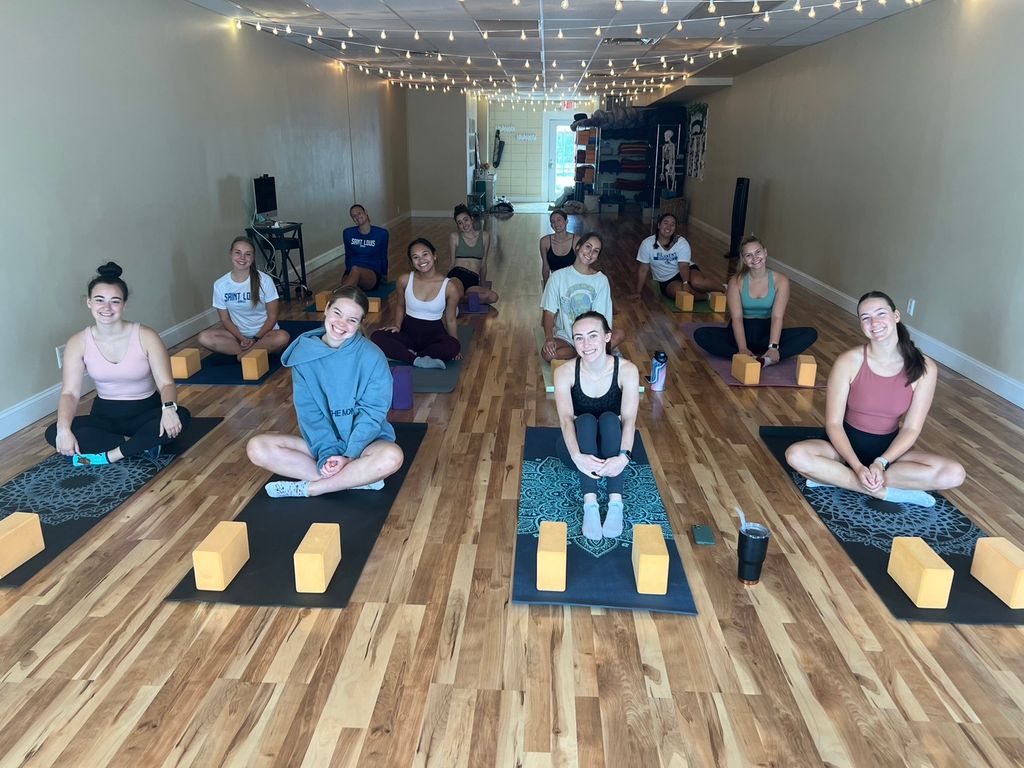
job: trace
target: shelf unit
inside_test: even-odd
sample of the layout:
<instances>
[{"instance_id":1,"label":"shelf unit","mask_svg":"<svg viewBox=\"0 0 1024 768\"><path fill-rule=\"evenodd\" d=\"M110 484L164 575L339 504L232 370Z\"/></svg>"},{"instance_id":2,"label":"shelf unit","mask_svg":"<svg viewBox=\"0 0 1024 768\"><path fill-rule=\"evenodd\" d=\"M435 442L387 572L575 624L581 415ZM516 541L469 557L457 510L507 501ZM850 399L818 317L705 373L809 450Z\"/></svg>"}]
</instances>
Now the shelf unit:
<instances>
[{"instance_id":1,"label":"shelf unit","mask_svg":"<svg viewBox=\"0 0 1024 768\"><path fill-rule=\"evenodd\" d=\"M582 203L587 194L593 194L599 158L600 136L600 128L596 127L580 128L575 131L574 147L575 155L575 176L574 199Z\"/></svg>"}]
</instances>

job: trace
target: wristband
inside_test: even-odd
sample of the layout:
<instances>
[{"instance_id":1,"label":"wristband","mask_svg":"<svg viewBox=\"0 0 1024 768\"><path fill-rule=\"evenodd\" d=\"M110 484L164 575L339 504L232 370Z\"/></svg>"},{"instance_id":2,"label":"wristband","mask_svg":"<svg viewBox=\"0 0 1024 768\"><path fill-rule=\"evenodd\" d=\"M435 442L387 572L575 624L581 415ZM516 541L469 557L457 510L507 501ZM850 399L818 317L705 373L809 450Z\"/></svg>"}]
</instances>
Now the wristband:
<instances>
[{"instance_id":1,"label":"wristband","mask_svg":"<svg viewBox=\"0 0 1024 768\"><path fill-rule=\"evenodd\" d=\"M623 456L627 458L627 461L632 461L632 453L629 449L624 449L619 452L618 456Z\"/></svg>"},{"instance_id":2,"label":"wristband","mask_svg":"<svg viewBox=\"0 0 1024 768\"><path fill-rule=\"evenodd\" d=\"M768 349L778 350L779 348L779 344L777 343L769 343L768 345Z\"/></svg>"},{"instance_id":3,"label":"wristband","mask_svg":"<svg viewBox=\"0 0 1024 768\"><path fill-rule=\"evenodd\" d=\"M887 471L891 463L883 456L876 457L873 461L880 464L883 470L883 471Z\"/></svg>"},{"instance_id":4,"label":"wristband","mask_svg":"<svg viewBox=\"0 0 1024 768\"><path fill-rule=\"evenodd\" d=\"M177 403L173 401L168 401L163 403L162 410L166 410L171 409L176 412L178 408Z\"/></svg>"}]
</instances>

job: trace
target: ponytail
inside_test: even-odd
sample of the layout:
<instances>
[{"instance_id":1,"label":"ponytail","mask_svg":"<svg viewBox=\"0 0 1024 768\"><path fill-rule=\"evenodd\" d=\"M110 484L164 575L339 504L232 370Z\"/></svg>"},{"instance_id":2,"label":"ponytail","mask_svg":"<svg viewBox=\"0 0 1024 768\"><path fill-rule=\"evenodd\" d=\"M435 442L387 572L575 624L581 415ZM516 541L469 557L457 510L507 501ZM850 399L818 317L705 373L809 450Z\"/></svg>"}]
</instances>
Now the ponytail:
<instances>
[{"instance_id":1,"label":"ponytail","mask_svg":"<svg viewBox=\"0 0 1024 768\"><path fill-rule=\"evenodd\" d=\"M903 360L907 384L909 386L923 376L926 371L925 357L911 339L909 332L900 320L896 326L899 352ZM896 311L896 306L893 300L885 293L881 291L870 291L862 296L858 301L858 308L866 300L875 298L884 300L892 311Z\"/></svg>"},{"instance_id":2,"label":"ponytail","mask_svg":"<svg viewBox=\"0 0 1024 768\"><path fill-rule=\"evenodd\" d=\"M897 325L898 348L904 362L904 368L908 386L924 375L926 368L924 355L911 339L908 331L901 321Z\"/></svg>"}]
</instances>

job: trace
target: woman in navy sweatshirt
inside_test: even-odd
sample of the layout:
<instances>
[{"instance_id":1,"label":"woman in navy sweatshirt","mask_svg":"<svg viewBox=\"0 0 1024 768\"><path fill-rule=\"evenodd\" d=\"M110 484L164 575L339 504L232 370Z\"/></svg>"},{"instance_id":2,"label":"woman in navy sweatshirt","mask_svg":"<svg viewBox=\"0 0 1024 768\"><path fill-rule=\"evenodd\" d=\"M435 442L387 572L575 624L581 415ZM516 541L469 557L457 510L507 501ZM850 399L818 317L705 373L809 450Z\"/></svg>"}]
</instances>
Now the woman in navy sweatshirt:
<instances>
[{"instance_id":1,"label":"woman in navy sweatshirt","mask_svg":"<svg viewBox=\"0 0 1024 768\"><path fill-rule=\"evenodd\" d=\"M252 463L296 481L275 481L264 486L271 497L312 496L348 489L380 490L384 479L398 471L404 459L402 449L395 444L395 431L386 419L392 398L392 377L384 353L361 333L362 322L368 310L368 300L360 288L346 285L335 292L326 308L324 328L302 334L292 342L282 355L282 365L292 368L293 396L301 436L269 432L250 439L246 451Z\"/></svg>"}]
</instances>

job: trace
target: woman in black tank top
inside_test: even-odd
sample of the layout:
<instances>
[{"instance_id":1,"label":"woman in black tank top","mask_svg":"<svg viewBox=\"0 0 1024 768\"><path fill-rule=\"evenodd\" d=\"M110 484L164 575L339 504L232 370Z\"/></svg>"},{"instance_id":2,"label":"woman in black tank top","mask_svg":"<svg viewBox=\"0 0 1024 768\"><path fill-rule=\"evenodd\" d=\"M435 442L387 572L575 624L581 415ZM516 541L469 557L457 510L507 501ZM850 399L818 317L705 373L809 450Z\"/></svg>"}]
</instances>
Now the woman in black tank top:
<instances>
[{"instance_id":1,"label":"woman in black tank top","mask_svg":"<svg viewBox=\"0 0 1024 768\"><path fill-rule=\"evenodd\" d=\"M617 538L623 530L623 471L631 459L638 405L639 373L635 365L609 353L611 330L602 314L591 311L580 315L572 325L573 341L578 357L573 365L562 365L554 373L555 396L562 436L558 448L563 461L577 469L583 496L583 535L590 539ZM600 477L606 478L609 510L602 525L597 493Z\"/></svg>"},{"instance_id":2,"label":"woman in black tank top","mask_svg":"<svg viewBox=\"0 0 1024 768\"><path fill-rule=\"evenodd\" d=\"M546 285L550 272L571 266L575 260L575 247L577 243L577 236L567 231L568 217L565 211L561 209L554 209L549 216L549 221L555 233L543 236L540 240L539 247L542 264L542 287ZM559 255L554 249L563 250L568 245L566 253Z\"/></svg>"}]
</instances>

